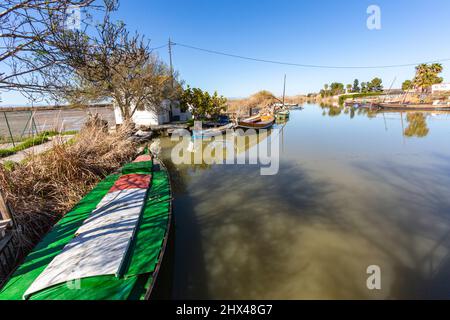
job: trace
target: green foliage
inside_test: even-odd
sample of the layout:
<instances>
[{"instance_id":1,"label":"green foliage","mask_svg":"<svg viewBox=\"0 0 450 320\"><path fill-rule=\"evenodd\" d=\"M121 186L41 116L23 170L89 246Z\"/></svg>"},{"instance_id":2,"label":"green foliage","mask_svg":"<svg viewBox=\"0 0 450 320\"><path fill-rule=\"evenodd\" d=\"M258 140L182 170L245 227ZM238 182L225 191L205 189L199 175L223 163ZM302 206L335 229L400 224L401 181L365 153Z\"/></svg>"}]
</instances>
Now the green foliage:
<instances>
[{"instance_id":1,"label":"green foliage","mask_svg":"<svg viewBox=\"0 0 450 320\"><path fill-rule=\"evenodd\" d=\"M6 161L2 164L4 168L4 169L8 171L13 171L14 167L15 167L16 163L12 161Z\"/></svg>"},{"instance_id":2,"label":"green foliage","mask_svg":"<svg viewBox=\"0 0 450 320\"><path fill-rule=\"evenodd\" d=\"M347 84L346 89L348 93L352 92L352 84Z\"/></svg>"},{"instance_id":3,"label":"green foliage","mask_svg":"<svg viewBox=\"0 0 450 320\"><path fill-rule=\"evenodd\" d=\"M367 93L368 91L367 83L366 82L362 82L361 85L361 91L359 92L363 93Z\"/></svg>"},{"instance_id":4,"label":"green foliage","mask_svg":"<svg viewBox=\"0 0 450 320\"><path fill-rule=\"evenodd\" d=\"M345 88L347 88L348 92L357 93L361 93L382 92L383 90L382 79L377 77L368 82L362 82L360 88L358 79L354 80L353 86L351 85L344 86L344 84L338 82L334 82L329 85L325 84L323 89L319 92L322 98L334 96L341 95L345 93Z\"/></svg>"},{"instance_id":5,"label":"green foliage","mask_svg":"<svg viewBox=\"0 0 450 320\"><path fill-rule=\"evenodd\" d=\"M345 93L345 88L344 84L336 82L334 82L329 85L325 83L324 88L320 93L322 97L322 98L327 97L335 96L341 94Z\"/></svg>"},{"instance_id":6,"label":"green foliage","mask_svg":"<svg viewBox=\"0 0 450 320\"><path fill-rule=\"evenodd\" d=\"M368 86L368 92L382 92L383 90L382 79L375 77L377 78L372 79L372 81L368 83L367 88Z\"/></svg>"},{"instance_id":7,"label":"green foliage","mask_svg":"<svg viewBox=\"0 0 450 320\"><path fill-rule=\"evenodd\" d=\"M410 80L405 80L402 84L402 90L405 91L409 90L413 88L413 82Z\"/></svg>"},{"instance_id":8,"label":"green foliage","mask_svg":"<svg viewBox=\"0 0 450 320\"><path fill-rule=\"evenodd\" d=\"M227 99L222 96L219 96L217 92L212 95L207 92L202 90L198 88L191 88L188 86L186 90L184 90L181 96L180 103L181 101L181 108L184 110L190 108L193 115L196 120L199 120L216 117L226 108Z\"/></svg>"},{"instance_id":9,"label":"green foliage","mask_svg":"<svg viewBox=\"0 0 450 320\"><path fill-rule=\"evenodd\" d=\"M352 91L353 93L357 93L361 92L361 88L359 86L359 80L357 79L355 79L353 85Z\"/></svg>"},{"instance_id":10,"label":"green foliage","mask_svg":"<svg viewBox=\"0 0 450 320\"><path fill-rule=\"evenodd\" d=\"M422 92L429 91L432 85L442 83L444 79L438 75L443 72L443 67L441 64L435 63L430 65L426 64L421 64L416 67L416 74L413 80L413 85L418 88L422 89Z\"/></svg>"},{"instance_id":11,"label":"green foliage","mask_svg":"<svg viewBox=\"0 0 450 320\"><path fill-rule=\"evenodd\" d=\"M75 130L70 130L72 131L67 131L59 133L60 132L54 131L44 131L40 133L40 136L52 137L60 135L65 136L71 135L75 135L79 132Z\"/></svg>"}]
</instances>

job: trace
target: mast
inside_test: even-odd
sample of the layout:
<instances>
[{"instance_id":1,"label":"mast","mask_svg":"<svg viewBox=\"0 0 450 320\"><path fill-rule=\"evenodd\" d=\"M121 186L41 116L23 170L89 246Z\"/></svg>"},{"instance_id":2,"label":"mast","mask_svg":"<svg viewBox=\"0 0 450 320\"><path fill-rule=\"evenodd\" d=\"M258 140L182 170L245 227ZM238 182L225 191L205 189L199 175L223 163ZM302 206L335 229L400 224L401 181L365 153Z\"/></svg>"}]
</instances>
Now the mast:
<instances>
[{"instance_id":1,"label":"mast","mask_svg":"<svg viewBox=\"0 0 450 320\"><path fill-rule=\"evenodd\" d=\"M392 90L394 84L397 78L398 77L395 77L391 84L391 85L387 94L387 95L384 96L383 103L387 100L386 99L390 94Z\"/></svg>"},{"instance_id":2,"label":"mast","mask_svg":"<svg viewBox=\"0 0 450 320\"><path fill-rule=\"evenodd\" d=\"M284 83L283 94L283 98L282 105L283 103L282 108L286 107L285 106L285 99L286 83L286 73L284 76Z\"/></svg>"}]
</instances>

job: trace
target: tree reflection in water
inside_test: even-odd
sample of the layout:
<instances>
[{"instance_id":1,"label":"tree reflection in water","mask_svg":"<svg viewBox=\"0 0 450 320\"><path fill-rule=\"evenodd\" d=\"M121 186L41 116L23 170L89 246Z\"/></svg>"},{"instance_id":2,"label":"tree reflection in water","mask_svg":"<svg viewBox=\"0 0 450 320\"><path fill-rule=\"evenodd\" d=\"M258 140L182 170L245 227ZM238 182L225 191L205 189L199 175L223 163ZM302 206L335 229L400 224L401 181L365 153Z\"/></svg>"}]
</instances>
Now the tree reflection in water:
<instances>
[{"instance_id":1,"label":"tree reflection in water","mask_svg":"<svg viewBox=\"0 0 450 320\"><path fill-rule=\"evenodd\" d=\"M405 136L410 137L420 137L418 138L426 137L429 133L429 128L428 128L425 115L421 113L412 113L407 115L407 121L409 125L405 130Z\"/></svg>"}]
</instances>

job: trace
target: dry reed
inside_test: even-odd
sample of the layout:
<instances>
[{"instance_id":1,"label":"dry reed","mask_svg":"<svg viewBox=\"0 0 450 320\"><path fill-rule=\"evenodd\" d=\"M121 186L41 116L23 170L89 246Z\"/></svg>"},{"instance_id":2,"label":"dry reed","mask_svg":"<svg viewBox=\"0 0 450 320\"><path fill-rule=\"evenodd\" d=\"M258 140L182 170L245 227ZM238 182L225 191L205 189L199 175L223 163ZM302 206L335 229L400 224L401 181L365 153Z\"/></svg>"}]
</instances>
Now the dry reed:
<instances>
[{"instance_id":1,"label":"dry reed","mask_svg":"<svg viewBox=\"0 0 450 320\"><path fill-rule=\"evenodd\" d=\"M14 218L17 226L16 237L18 241L18 249L28 250L34 246L51 227L100 181L107 175L117 170L120 166L129 161L136 155L136 145L128 139L131 133L131 126L123 126L114 133L109 133L102 122L94 117L71 142L63 144L61 140L55 139L54 147L46 153L30 157L26 162L16 165L10 170L0 165L0 186L14 212Z\"/></svg>"}]
</instances>

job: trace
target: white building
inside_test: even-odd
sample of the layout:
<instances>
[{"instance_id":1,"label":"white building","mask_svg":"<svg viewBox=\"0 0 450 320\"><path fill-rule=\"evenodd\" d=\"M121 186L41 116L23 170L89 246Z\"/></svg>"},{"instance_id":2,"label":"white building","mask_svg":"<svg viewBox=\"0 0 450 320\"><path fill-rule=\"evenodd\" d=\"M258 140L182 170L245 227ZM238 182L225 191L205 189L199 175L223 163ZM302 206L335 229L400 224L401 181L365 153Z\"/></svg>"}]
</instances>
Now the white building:
<instances>
[{"instance_id":1,"label":"white building","mask_svg":"<svg viewBox=\"0 0 450 320\"><path fill-rule=\"evenodd\" d=\"M436 84L432 86L432 93L445 92L450 92L450 83L442 83L440 84Z\"/></svg>"},{"instance_id":2,"label":"white building","mask_svg":"<svg viewBox=\"0 0 450 320\"><path fill-rule=\"evenodd\" d=\"M192 115L190 111L182 112L179 106L179 103L175 102L171 104L169 100L164 100L161 105L160 111L158 112L151 110L138 110L133 114L132 119L135 124L139 126L161 125L169 123L173 121L187 121L191 119ZM116 123L119 125L123 123L122 115L119 107L114 104L114 111Z\"/></svg>"}]
</instances>

